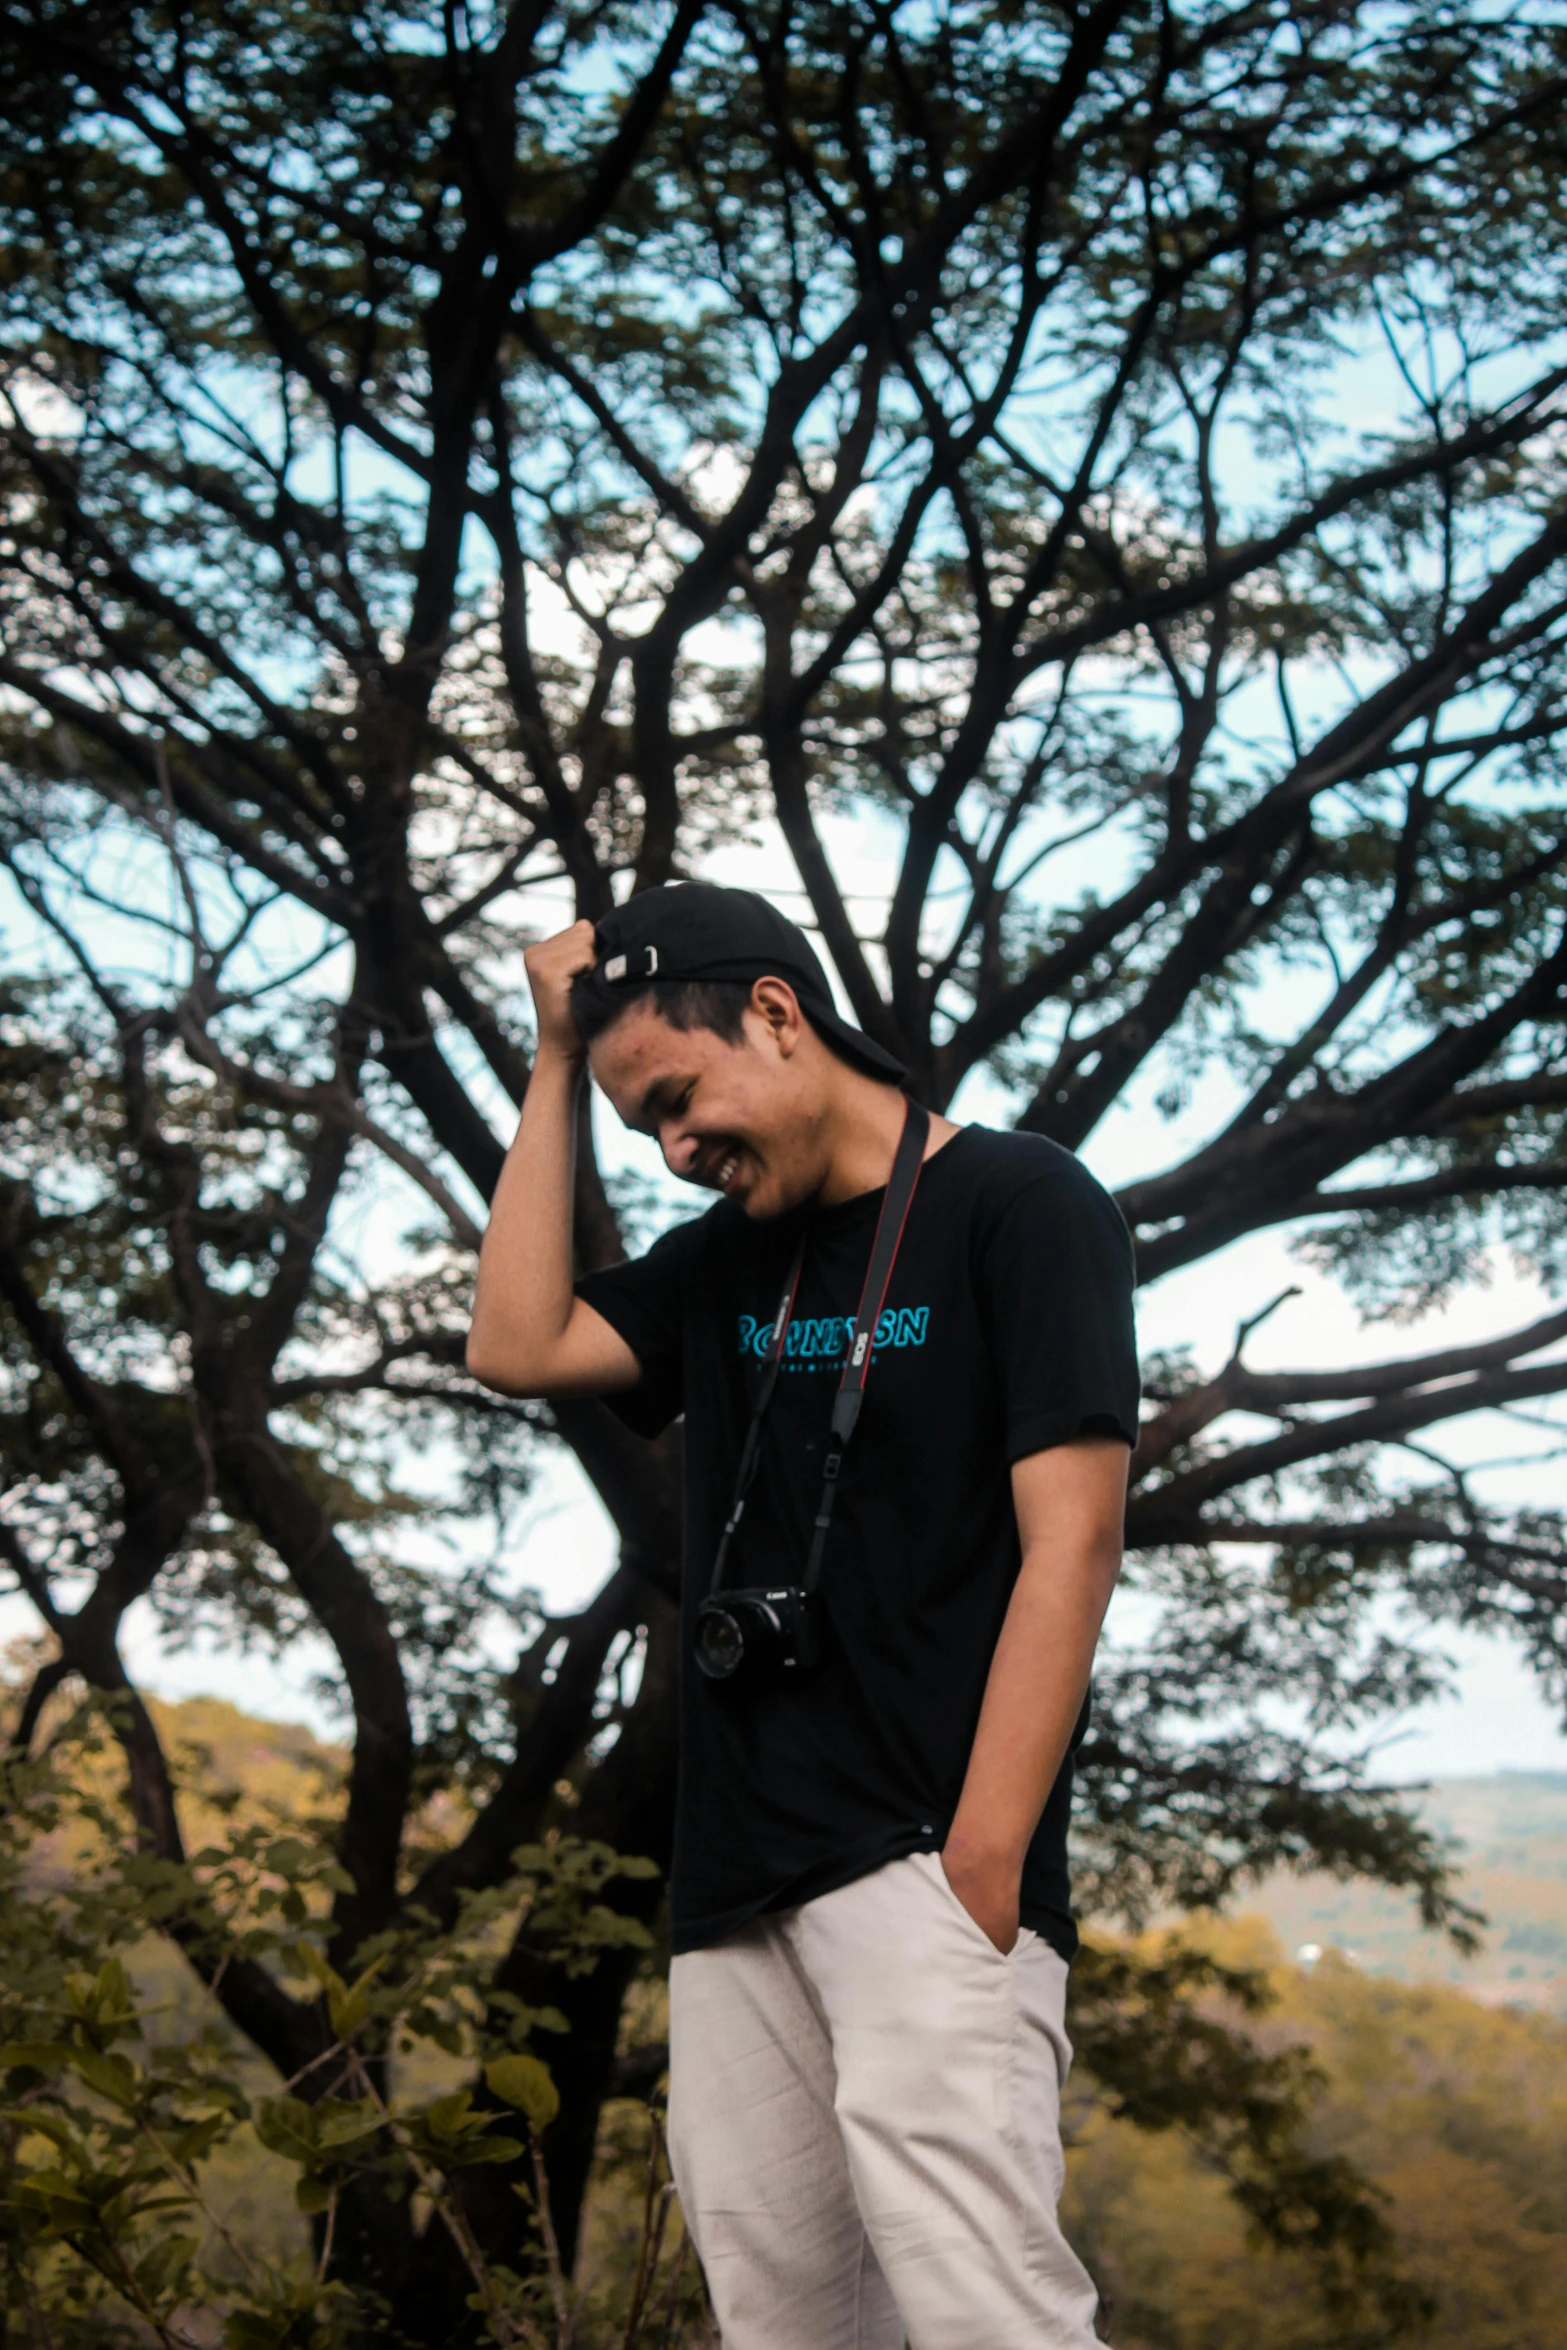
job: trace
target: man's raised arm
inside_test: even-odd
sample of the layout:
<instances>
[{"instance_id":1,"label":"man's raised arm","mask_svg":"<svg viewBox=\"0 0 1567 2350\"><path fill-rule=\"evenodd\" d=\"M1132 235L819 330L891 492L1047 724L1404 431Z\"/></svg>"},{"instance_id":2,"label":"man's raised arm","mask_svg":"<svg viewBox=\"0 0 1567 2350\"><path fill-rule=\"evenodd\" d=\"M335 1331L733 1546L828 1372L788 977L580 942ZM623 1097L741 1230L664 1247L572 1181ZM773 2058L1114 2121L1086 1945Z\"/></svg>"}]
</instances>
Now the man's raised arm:
<instances>
[{"instance_id":1,"label":"man's raised arm","mask_svg":"<svg viewBox=\"0 0 1567 2350\"><path fill-rule=\"evenodd\" d=\"M635 1386L641 1372L633 1351L603 1317L574 1294L572 1208L577 1108L586 1053L571 1010L571 979L594 962L593 925L585 920L528 951L525 959L537 1016L537 1049L519 1127L499 1180L479 1261L473 1318L467 1345L467 1368L481 1383L509 1394L542 1396L611 1391Z\"/></svg>"}]
</instances>

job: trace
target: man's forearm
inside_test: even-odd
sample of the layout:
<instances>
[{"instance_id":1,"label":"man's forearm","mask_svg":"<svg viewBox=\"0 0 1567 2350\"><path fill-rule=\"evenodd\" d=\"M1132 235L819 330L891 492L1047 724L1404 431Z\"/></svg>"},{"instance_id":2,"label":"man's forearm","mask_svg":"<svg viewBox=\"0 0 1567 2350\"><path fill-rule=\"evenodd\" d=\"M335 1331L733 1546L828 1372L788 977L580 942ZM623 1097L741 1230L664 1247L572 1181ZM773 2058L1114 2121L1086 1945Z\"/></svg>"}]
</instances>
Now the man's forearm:
<instances>
[{"instance_id":1,"label":"man's forearm","mask_svg":"<svg viewBox=\"0 0 1567 2350\"><path fill-rule=\"evenodd\" d=\"M564 1332L573 1308L573 1194L577 1110L582 1074L582 1061L544 1045L536 1057L517 1132L497 1186L479 1262L467 1361L475 1375L502 1384L527 1384L528 1369L542 1364Z\"/></svg>"},{"instance_id":2,"label":"man's forearm","mask_svg":"<svg viewBox=\"0 0 1567 2350\"><path fill-rule=\"evenodd\" d=\"M1073 1572L1049 1551L1024 1560L995 1653L949 1846L1001 1866L1018 1868L1064 1761L1087 1688L1108 1585L1114 1574Z\"/></svg>"},{"instance_id":3,"label":"man's forearm","mask_svg":"<svg viewBox=\"0 0 1567 2350\"><path fill-rule=\"evenodd\" d=\"M1088 1440L1018 1463L1014 1476L1023 1559L991 1665L961 1794L942 1855L949 1881L977 1921L1002 1949L1015 1938L1023 1858L1068 1751L1089 1679L1095 1647L1120 1565L1127 1452L1113 1441Z\"/></svg>"}]
</instances>

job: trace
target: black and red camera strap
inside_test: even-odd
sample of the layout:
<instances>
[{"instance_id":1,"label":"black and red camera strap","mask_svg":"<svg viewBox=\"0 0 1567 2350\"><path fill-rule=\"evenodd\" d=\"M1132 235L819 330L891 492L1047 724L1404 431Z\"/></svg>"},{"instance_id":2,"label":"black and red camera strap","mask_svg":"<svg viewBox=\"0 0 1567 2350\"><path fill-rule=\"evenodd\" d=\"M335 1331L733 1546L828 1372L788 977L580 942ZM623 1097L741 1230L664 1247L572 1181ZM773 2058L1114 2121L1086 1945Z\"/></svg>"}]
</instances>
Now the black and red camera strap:
<instances>
[{"instance_id":1,"label":"black and red camera strap","mask_svg":"<svg viewBox=\"0 0 1567 2350\"><path fill-rule=\"evenodd\" d=\"M858 1419L875 1350L875 1338L924 1159L929 1129L929 1113L910 1099L878 1218L867 1270L833 1406L821 1490L802 1587L811 1592L819 1580L844 1456ZM811 1228L807 1222L795 1252L764 1355L764 1365L741 1454L732 1504L718 1545L709 1590L714 1594L722 1587L730 1544L739 1526L759 1461L763 1426L777 1382L808 1249Z\"/></svg>"}]
</instances>

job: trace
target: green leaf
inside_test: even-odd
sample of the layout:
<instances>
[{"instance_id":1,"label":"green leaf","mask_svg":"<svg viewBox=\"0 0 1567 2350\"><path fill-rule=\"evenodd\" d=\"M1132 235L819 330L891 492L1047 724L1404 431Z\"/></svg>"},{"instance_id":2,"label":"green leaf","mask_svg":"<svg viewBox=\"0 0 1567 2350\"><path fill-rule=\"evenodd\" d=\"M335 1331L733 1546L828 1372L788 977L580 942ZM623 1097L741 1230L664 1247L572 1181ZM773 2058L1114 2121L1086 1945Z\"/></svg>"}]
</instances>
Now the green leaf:
<instances>
[{"instance_id":1,"label":"green leaf","mask_svg":"<svg viewBox=\"0 0 1567 2350\"><path fill-rule=\"evenodd\" d=\"M327 2209L330 2203L332 2190L329 2184L317 2176L305 2173L296 2182L295 2199L298 2210L306 2216L313 2216Z\"/></svg>"},{"instance_id":2,"label":"green leaf","mask_svg":"<svg viewBox=\"0 0 1567 2350\"><path fill-rule=\"evenodd\" d=\"M251 2311L236 2309L225 2318L223 2339L227 2350L279 2350L294 2330L291 2314Z\"/></svg>"},{"instance_id":3,"label":"green leaf","mask_svg":"<svg viewBox=\"0 0 1567 2350\"><path fill-rule=\"evenodd\" d=\"M148 2298L155 2301L176 2291L183 2283L185 2275L198 2249L197 2238L169 2235L158 2240L137 2262L134 2273Z\"/></svg>"},{"instance_id":4,"label":"green leaf","mask_svg":"<svg viewBox=\"0 0 1567 2350\"><path fill-rule=\"evenodd\" d=\"M171 2152L177 2161L188 2167L195 2164L228 2128L232 2117L226 2112L208 2116L178 2132L168 2141Z\"/></svg>"},{"instance_id":5,"label":"green leaf","mask_svg":"<svg viewBox=\"0 0 1567 2350\"><path fill-rule=\"evenodd\" d=\"M351 2103L331 2099L313 2107L290 2096L258 2101L253 2118L257 2135L266 2147L314 2174L333 2169L377 2134L384 2119L371 2099Z\"/></svg>"},{"instance_id":6,"label":"green leaf","mask_svg":"<svg viewBox=\"0 0 1567 2350\"><path fill-rule=\"evenodd\" d=\"M18 2107L4 2109L0 2117L27 2131L46 2137L64 2150L77 2152L78 2144L75 2134L68 2123L40 2108Z\"/></svg>"},{"instance_id":7,"label":"green leaf","mask_svg":"<svg viewBox=\"0 0 1567 2350\"><path fill-rule=\"evenodd\" d=\"M334 2032L341 2039L350 2040L368 2017L370 2006L369 1989L386 1961L385 1953L361 1973L352 1986L345 1987L339 1980L328 1988L329 2013Z\"/></svg>"},{"instance_id":8,"label":"green leaf","mask_svg":"<svg viewBox=\"0 0 1567 2350\"><path fill-rule=\"evenodd\" d=\"M492 2060L485 2068L485 2080L492 2094L524 2113L535 2130L544 2130L559 2111L560 2098L547 2066L535 2056L525 2053L510 2053Z\"/></svg>"},{"instance_id":9,"label":"green leaf","mask_svg":"<svg viewBox=\"0 0 1567 2350\"><path fill-rule=\"evenodd\" d=\"M385 1952L363 1971L350 1987L317 1948L308 1942L295 1946L294 1955L302 1967L320 1986L326 1995L333 2031L339 2039L350 2039L367 2018L370 2005L368 1994L370 1986L387 1961Z\"/></svg>"},{"instance_id":10,"label":"green leaf","mask_svg":"<svg viewBox=\"0 0 1567 2350\"><path fill-rule=\"evenodd\" d=\"M300 1965L326 1993L340 1995L347 1990L343 1980L322 1953L312 1943L302 1942L294 1947L293 1953Z\"/></svg>"},{"instance_id":11,"label":"green leaf","mask_svg":"<svg viewBox=\"0 0 1567 2350\"><path fill-rule=\"evenodd\" d=\"M472 2097L469 2089L463 2089L434 2100L421 2117L424 2130L437 2145L455 2144L462 2137L486 2126L487 2116L471 2112Z\"/></svg>"},{"instance_id":12,"label":"green leaf","mask_svg":"<svg viewBox=\"0 0 1567 2350\"><path fill-rule=\"evenodd\" d=\"M76 2049L71 2052L71 2061L74 2069L87 2085L124 2110L134 2107L141 2082L136 2068L124 2056L90 2049Z\"/></svg>"},{"instance_id":13,"label":"green leaf","mask_svg":"<svg viewBox=\"0 0 1567 2350\"><path fill-rule=\"evenodd\" d=\"M374 2136L381 2128L383 2116L373 2100L366 2099L350 2102L330 2099L314 2109L318 2126L318 2145L323 2150L339 2151L346 2146Z\"/></svg>"},{"instance_id":14,"label":"green leaf","mask_svg":"<svg viewBox=\"0 0 1567 2350\"><path fill-rule=\"evenodd\" d=\"M312 1847L299 1837L288 1835L274 1840L268 1847L263 1857L263 1865L271 1873L288 1880L295 1878L305 1869L311 1858Z\"/></svg>"},{"instance_id":15,"label":"green leaf","mask_svg":"<svg viewBox=\"0 0 1567 2350\"><path fill-rule=\"evenodd\" d=\"M26 2174L14 2191L18 2196L48 2201L63 2201L89 2209L93 2208L92 2199L79 2184L57 2169L41 2169Z\"/></svg>"},{"instance_id":16,"label":"green leaf","mask_svg":"<svg viewBox=\"0 0 1567 2350\"><path fill-rule=\"evenodd\" d=\"M72 2062L79 2051L62 2042L6 2042L0 2049L0 2070L25 2066L44 2071L57 2069Z\"/></svg>"},{"instance_id":17,"label":"green leaf","mask_svg":"<svg viewBox=\"0 0 1567 2350\"><path fill-rule=\"evenodd\" d=\"M67 1973L64 1986L72 2009L80 2024L93 2031L110 2034L124 2030L135 2023L135 2009L130 1982L122 1962L113 1957L103 1964L95 1975L79 1972Z\"/></svg>"},{"instance_id":18,"label":"green leaf","mask_svg":"<svg viewBox=\"0 0 1567 2350\"><path fill-rule=\"evenodd\" d=\"M291 2096L257 2100L253 2120L257 2136L268 2149L294 2161L311 2162L316 2158L320 2137L317 2109Z\"/></svg>"},{"instance_id":19,"label":"green leaf","mask_svg":"<svg viewBox=\"0 0 1567 2350\"><path fill-rule=\"evenodd\" d=\"M454 2169L484 2164L509 2163L523 2155L527 2150L521 2141L506 2136L484 2136L454 2149L443 2158L445 2167Z\"/></svg>"}]
</instances>

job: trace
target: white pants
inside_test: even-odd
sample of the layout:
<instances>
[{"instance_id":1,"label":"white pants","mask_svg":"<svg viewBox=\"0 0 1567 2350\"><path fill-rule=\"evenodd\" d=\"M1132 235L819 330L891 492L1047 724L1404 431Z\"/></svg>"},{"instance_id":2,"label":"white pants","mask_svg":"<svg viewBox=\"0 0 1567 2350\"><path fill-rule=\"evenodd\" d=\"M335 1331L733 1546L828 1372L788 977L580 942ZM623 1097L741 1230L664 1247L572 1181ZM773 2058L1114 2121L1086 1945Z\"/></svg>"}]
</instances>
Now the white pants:
<instances>
[{"instance_id":1,"label":"white pants","mask_svg":"<svg viewBox=\"0 0 1567 2350\"><path fill-rule=\"evenodd\" d=\"M671 1981L670 2147L675 2177L727 2350L901 2350L906 2338L913 2350L1093 2350L1096 2289L1061 2234L1055 2213L1063 2179L1058 2106L1071 2055L1063 2024L1067 1963L1030 1931L1003 1957L955 1898L935 1853L919 1853L799 1907L760 1918L720 1944L675 1958Z\"/></svg>"}]
</instances>

